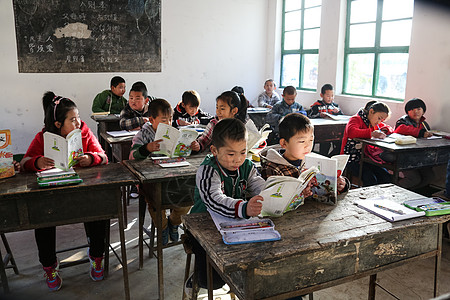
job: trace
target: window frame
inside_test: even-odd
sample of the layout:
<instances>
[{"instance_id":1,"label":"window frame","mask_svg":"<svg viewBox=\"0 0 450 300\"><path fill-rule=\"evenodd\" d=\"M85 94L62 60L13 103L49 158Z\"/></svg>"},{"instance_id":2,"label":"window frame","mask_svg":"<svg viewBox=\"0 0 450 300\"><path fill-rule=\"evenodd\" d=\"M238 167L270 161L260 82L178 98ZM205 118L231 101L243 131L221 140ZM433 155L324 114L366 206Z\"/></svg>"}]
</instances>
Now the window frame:
<instances>
[{"instance_id":1,"label":"window frame","mask_svg":"<svg viewBox=\"0 0 450 300\"><path fill-rule=\"evenodd\" d=\"M403 98L399 98L383 96L377 96L376 92L379 80L379 67L380 69L379 58L380 54L391 53L409 53L409 46L386 46L384 47L380 46L382 24L385 23L407 20L411 20L412 22L413 17L395 19L382 21L382 17L384 0L377 0L377 12L375 24L376 24L374 47L360 47L350 48L349 44L350 40L350 25L361 24L370 24L374 23L373 21L359 22L350 24L351 12L351 3L358 0L347 0L347 8L345 36L344 60L342 94L347 95L365 97L401 101L405 100ZM346 90L348 82L348 56L351 54L374 54L374 65L372 73L372 88L371 95L366 95L347 92Z\"/></svg>"},{"instance_id":2,"label":"window frame","mask_svg":"<svg viewBox=\"0 0 450 300\"><path fill-rule=\"evenodd\" d=\"M303 83L304 69L304 54L314 54L319 55L319 47L316 49L303 49L303 40L305 28L304 27L305 4L305 0L301 0L302 4L301 9L288 11L288 12L285 11L286 0L283 0L282 15L282 24L281 47L281 55L280 78L279 80L280 84L280 88L286 87L282 84L284 56L292 54L300 54L299 77L299 84L295 87L297 90L310 91L317 91L317 86L315 89L309 88L301 87ZM285 36L286 32L291 32L285 30L285 19L286 13L295 11L301 11L301 22L299 30L300 32L300 44L299 49L293 50L285 50L284 48ZM322 2L320 5L315 5L305 9L310 9L319 7L322 8ZM306 30L321 29L320 25L319 27L315 27L307 28ZM321 16L322 18L322 11Z\"/></svg>"}]
</instances>

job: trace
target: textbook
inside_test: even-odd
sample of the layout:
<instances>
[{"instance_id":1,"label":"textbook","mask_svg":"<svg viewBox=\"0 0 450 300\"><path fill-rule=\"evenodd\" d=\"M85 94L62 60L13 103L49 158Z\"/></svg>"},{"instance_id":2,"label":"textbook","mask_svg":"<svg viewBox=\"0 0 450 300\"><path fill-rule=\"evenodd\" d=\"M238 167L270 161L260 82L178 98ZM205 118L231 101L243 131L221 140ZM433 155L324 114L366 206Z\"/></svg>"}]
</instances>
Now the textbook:
<instances>
[{"instance_id":1,"label":"textbook","mask_svg":"<svg viewBox=\"0 0 450 300\"><path fill-rule=\"evenodd\" d=\"M425 216L434 216L441 215L450 214L450 203L440 198L436 197L426 198L412 200L408 200L402 203L407 207L419 211L425 212Z\"/></svg>"},{"instance_id":2,"label":"textbook","mask_svg":"<svg viewBox=\"0 0 450 300\"><path fill-rule=\"evenodd\" d=\"M305 168L317 167L318 172L312 181L313 185L311 189L313 193L313 197L316 201L332 204L337 204L337 178L341 176L349 158L348 154L336 155L330 158L329 158L316 153L310 153L305 156L304 163Z\"/></svg>"},{"instance_id":3,"label":"textbook","mask_svg":"<svg viewBox=\"0 0 450 300\"><path fill-rule=\"evenodd\" d=\"M253 154L258 154L256 149L258 149L258 147L261 143L265 142L272 130L265 130L271 127L269 126L271 125L267 124L263 125L259 131L253 121L250 118L245 124L247 132L248 137L247 142L247 151Z\"/></svg>"},{"instance_id":4,"label":"textbook","mask_svg":"<svg viewBox=\"0 0 450 300\"><path fill-rule=\"evenodd\" d=\"M238 244L280 240L281 236L278 231L275 230L273 221L269 219L261 219L256 217L252 217L248 219L241 219L229 218L221 215L208 209L209 212L217 228L222 236L224 243L229 245Z\"/></svg>"},{"instance_id":5,"label":"textbook","mask_svg":"<svg viewBox=\"0 0 450 300\"><path fill-rule=\"evenodd\" d=\"M11 142L11 134L10 130L0 130L0 179L3 178L11 177L15 175L15 171L13 161L13 156Z\"/></svg>"},{"instance_id":6,"label":"textbook","mask_svg":"<svg viewBox=\"0 0 450 300\"><path fill-rule=\"evenodd\" d=\"M272 176L267 179L264 189L261 191L260 195L264 198L261 215L264 216L273 216L277 217L281 216L286 212L296 209L304 203L304 197L301 192L306 188L310 180L318 173L318 169L315 167L311 167L311 168L301 173L300 177L296 178L288 176Z\"/></svg>"},{"instance_id":7,"label":"textbook","mask_svg":"<svg viewBox=\"0 0 450 300\"><path fill-rule=\"evenodd\" d=\"M134 136L140 131L138 130L129 131L127 130L123 130L119 131L107 131L105 132L113 137L121 137L130 136Z\"/></svg>"},{"instance_id":8,"label":"textbook","mask_svg":"<svg viewBox=\"0 0 450 300\"><path fill-rule=\"evenodd\" d=\"M421 211L416 211L394 201L385 198L381 196L382 197L378 197L355 201L356 205L390 222L393 222L413 218L418 217L425 216L425 212Z\"/></svg>"},{"instance_id":9,"label":"textbook","mask_svg":"<svg viewBox=\"0 0 450 300\"><path fill-rule=\"evenodd\" d=\"M343 115L334 115L326 112L322 112L322 113L324 116L324 118L327 118L336 121L347 121L349 120L351 116Z\"/></svg>"},{"instance_id":10,"label":"textbook","mask_svg":"<svg viewBox=\"0 0 450 300\"><path fill-rule=\"evenodd\" d=\"M83 155L83 150L81 133L81 129L74 129L65 138L59 135L50 132L46 132L43 134L44 138L44 156L53 159L56 167L65 171L69 170L73 166L79 162L73 158Z\"/></svg>"},{"instance_id":11,"label":"textbook","mask_svg":"<svg viewBox=\"0 0 450 300\"><path fill-rule=\"evenodd\" d=\"M56 168L45 170L46 171L37 172L37 182L40 187L60 186L63 185L77 184L83 182L83 181L75 171L74 171L73 167L66 171Z\"/></svg>"},{"instance_id":12,"label":"textbook","mask_svg":"<svg viewBox=\"0 0 450 300\"><path fill-rule=\"evenodd\" d=\"M179 130L169 125L162 123L160 123L157 128L155 136L155 141L162 139L162 141L160 144L160 151L154 152L156 154L162 154L166 155L170 157L183 156L188 156L191 154L192 150L190 146L192 142L196 139L199 134L195 129L187 128L183 128Z\"/></svg>"}]
</instances>

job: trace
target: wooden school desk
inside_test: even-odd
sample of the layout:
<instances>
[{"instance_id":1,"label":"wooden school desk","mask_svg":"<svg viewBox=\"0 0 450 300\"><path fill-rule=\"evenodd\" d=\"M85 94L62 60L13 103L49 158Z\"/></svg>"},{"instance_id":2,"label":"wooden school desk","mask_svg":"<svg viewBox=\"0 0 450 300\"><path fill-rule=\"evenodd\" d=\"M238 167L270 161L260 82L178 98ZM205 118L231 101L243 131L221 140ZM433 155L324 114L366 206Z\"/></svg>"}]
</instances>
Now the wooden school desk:
<instances>
[{"instance_id":1,"label":"wooden school desk","mask_svg":"<svg viewBox=\"0 0 450 300\"><path fill-rule=\"evenodd\" d=\"M125 136L121 137L114 137L109 134L105 132L102 132L101 135L102 139L112 148L112 156L113 162L120 162L124 160L128 160L134 135Z\"/></svg>"},{"instance_id":2,"label":"wooden school desk","mask_svg":"<svg viewBox=\"0 0 450 300\"><path fill-rule=\"evenodd\" d=\"M102 137L101 134L106 132L107 131L121 130L120 127L119 123L120 119L120 115L118 114L110 114L108 115L91 115L91 119L92 119L97 122L98 126L98 131L97 133L100 144L107 154L108 158L112 159L112 153L111 149L106 142Z\"/></svg>"},{"instance_id":3,"label":"wooden school desk","mask_svg":"<svg viewBox=\"0 0 450 300\"><path fill-rule=\"evenodd\" d=\"M129 289L123 218L121 200L121 186L137 183L134 177L122 164L110 164L86 168L76 168L77 173L83 180L83 184L46 188L39 188L36 179L36 173L21 173L9 178L0 180L0 214L2 218L0 225L0 233L19 231L100 220L107 220L118 217L123 270L124 287L126 300L130 298ZM0 272L2 276L2 283L7 282L5 271L1 263Z\"/></svg>"},{"instance_id":4,"label":"wooden school desk","mask_svg":"<svg viewBox=\"0 0 450 300\"><path fill-rule=\"evenodd\" d=\"M323 118L319 118L309 119L314 126L314 143L318 143L336 141L342 141L344 131L350 117L351 116L339 116L343 118L340 120L334 120Z\"/></svg>"},{"instance_id":5,"label":"wooden school desk","mask_svg":"<svg viewBox=\"0 0 450 300\"><path fill-rule=\"evenodd\" d=\"M268 122L266 122L266 117L270 109L266 108L258 107L254 108L248 108L247 111L249 117L254 123L258 129L259 129Z\"/></svg>"},{"instance_id":6,"label":"wooden school desk","mask_svg":"<svg viewBox=\"0 0 450 300\"><path fill-rule=\"evenodd\" d=\"M192 165L175 168L163 168L158 165L153 163L151 159L138 161L134 160L123 161L123 164L138 178L140 191L151 202L156 211L157 219L152 221L156 224L157 238L158 279L159 295L159 299L164 299L163 265L162 224L162 217L160 213L162 209L175 205L186 206L193 205L193 190L195 187L195 177L197 170L204 159L203 155L187 157L187 161ZM142 241L140 241L139 254L139 265L141 269L143 265L143 252ZM140 215L139 220L139 239L143 237L141 220L143 220ZM140 207L139 212L145 213L147 207ZM140 201L140 205L146 206L145 201Z\"/></svg>"},{"instance_id":7,"label":"wooden school desk","mask_svg":"<svg viewBox=\"0 0 450 300\"><path fill-rule=\"evenodd\" d=\"M395 158L394 162L390 164L380 164L373 162L370 158L365 156L364 151L361 151L361 161L384 167L393 171L393 183L398 183L398 175L401 170L415 169L425 167L430 167L448 163L450 148L450 140L443 138L434 139L418 138L416 144L402 145L397 145L394 143L387 143L380 141L369 139L364 139L356 138L355 140L362 143L364 149L366 145L376 146L393 154ZM360 164L359 176L359 182L361 183L363 164Z\"/></svg>"},{"instance_id":8,"label":"wooden school desk","mask_svg":"<svg viewBox=\"0 0 450 300\"><path fill-rule=\"evenodd\" d=\"M281 241L233 245L225 245L208 213L192 214L183 217L183 223L188 231L206 251L210 274L212 265L226 282L239 299L283 299L309 293L364 277L370 276L369 299L375 299L376 273L429 257L435 257L434 293L438 294L438 279L440 270L443 223L450 220L450 215L433 217L423 217L391 223L373 214L354 205L352 201L383 195L400 202L409 199L416 199L422 196L392 184L350 190L334 207L313 201L308 201L296 211L290 212L279 218L272 218L281 236Z\"/></svg>"}]
</instances>

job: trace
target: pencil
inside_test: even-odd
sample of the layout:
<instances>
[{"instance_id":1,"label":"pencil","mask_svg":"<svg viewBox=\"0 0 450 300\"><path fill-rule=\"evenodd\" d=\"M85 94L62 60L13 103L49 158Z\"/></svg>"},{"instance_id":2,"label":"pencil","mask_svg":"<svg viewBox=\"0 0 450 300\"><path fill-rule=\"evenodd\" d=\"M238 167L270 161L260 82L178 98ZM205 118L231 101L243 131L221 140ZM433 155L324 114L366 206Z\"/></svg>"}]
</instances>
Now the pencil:
<instances>
[{"instance_id":1,"label":"pencil","mask_svg":"<svg viewBox=\"0 0 450 300\"><path fill-rule=\"evenodd\" d=\"M397 210L383 206L378 204L374 204L374 207L384 210L394 213L402 215L406 214L401 210Z\"/></svg>"},{"instance_id":2,"label":"pencil","mask_svg":"<svg viewBox=\"0 0 450 300\"><path fill-rule=\"evenodd\" d=\"M422 124L427 132L429 132L429 131L425 125L425 123L423 121Z\"/></svg>"}]
</instances>

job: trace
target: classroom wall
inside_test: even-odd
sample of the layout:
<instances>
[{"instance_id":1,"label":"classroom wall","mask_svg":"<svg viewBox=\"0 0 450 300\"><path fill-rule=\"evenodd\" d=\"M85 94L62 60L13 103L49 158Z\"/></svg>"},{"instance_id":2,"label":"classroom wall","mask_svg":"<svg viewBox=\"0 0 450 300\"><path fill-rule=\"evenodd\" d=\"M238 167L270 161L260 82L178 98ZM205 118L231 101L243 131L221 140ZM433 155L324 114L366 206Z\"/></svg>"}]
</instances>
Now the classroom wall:
<instances>
[{"instance_id":1,"label":"classroom wall","mask_svg":"<svg viewBox=\"0 0 450 300\"><path fill-rule=\"evenodd\" d=\"M134 81L143 80L152 95L165 98L174 106L180 99L184 90L196 89L202 97L202 108L211 113L215 114L215 99L220 93L237 85L243 86L249 98L254 98L261 90L266 71L266 63L268 4L268 0L230 0L226 1L214 0L162 0L162 73L82 73L60 74L30 74L18 73L13 8L11 1L0 1L0 35L2 39L2 46L0 50L0 81L2 86L0 129L8 128L12 130L13 148L14 153L24 153L35 134L42 128L43 118L41 99L44 92L48 90L72 99L77 103L82 118L96 134L96 124L90 118L92 100L98 92L108 88L112 76L119 75L125 78L129 89Z\"/></svg>"}]
</instances>

